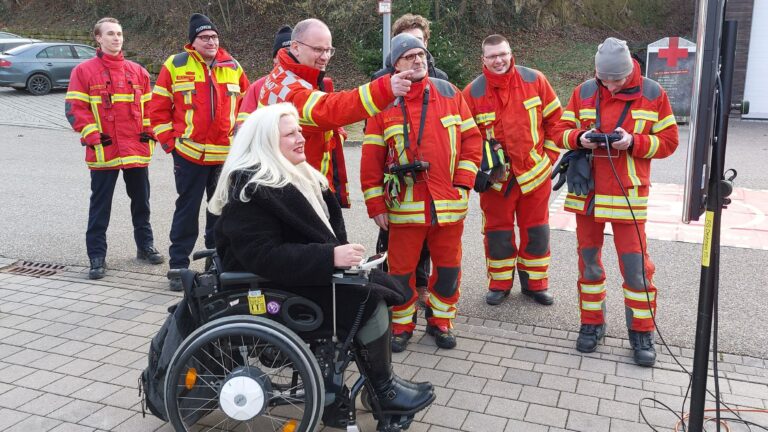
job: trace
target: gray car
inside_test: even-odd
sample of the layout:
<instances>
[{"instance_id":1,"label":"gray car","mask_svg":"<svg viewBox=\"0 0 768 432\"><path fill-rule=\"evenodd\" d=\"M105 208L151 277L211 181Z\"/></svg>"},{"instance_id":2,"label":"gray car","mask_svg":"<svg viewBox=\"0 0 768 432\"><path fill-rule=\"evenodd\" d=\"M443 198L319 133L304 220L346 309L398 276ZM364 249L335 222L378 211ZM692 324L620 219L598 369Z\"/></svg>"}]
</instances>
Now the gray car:
<instances>
[{"instance_id":1,"label":"gray car","mask_svg":"<svg viewBox=\"0 0 768 432\"><path fill-rule=\"evenodd\" d=\"M6 37L2 36L4 37L0 37L0 53L2 53L18 46L26 44L39 42L41 41L37 39L33 39L18 37Z\"/></svg>"},{"instance_id":2,"label":"gray car","mask_svg":"<svg viewBox=\"0 0 768 432\"><path fill-rule=\"evenodd\" d=\"M86 45L57 42L47 42L23 45L12 49L0 55L0 86L11 87L21 90L25 89L33 95L43 95L49 93L52 88L66 88L69 82L72 69L79 64L95 56L97 51L92 47Z\"/></svg>"}]
</instances>

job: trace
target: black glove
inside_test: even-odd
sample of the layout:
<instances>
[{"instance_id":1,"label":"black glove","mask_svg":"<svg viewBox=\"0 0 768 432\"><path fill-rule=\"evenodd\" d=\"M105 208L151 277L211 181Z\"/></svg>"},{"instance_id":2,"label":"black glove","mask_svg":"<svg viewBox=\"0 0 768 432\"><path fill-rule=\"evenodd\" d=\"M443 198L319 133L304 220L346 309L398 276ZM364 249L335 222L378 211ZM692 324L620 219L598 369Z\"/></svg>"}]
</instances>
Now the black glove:
<instances>
[{"instance_id":1,"label":"black glove","mask_svg":"<svg viewBox=\"0 0 768 432\"><path fill-rule=\"evenodd\" d=\"M386 302L388 306L396 305L400 305L406 302L412 295L409 287L405 287L398 281L386 273L378 269L372 269L369 275L369 283L365 286L370 288L381 297Z\"/></svg>"},{"instance_id":2,"label":"black glove","mask_svg":"<svg viewBox=\"0 0 768 432\"><path fill-rule=\"evenodd\" d=\"M488 190L492 185L490 173L485 171L478 171L476 176L474 185L473 189L478 193L482 193Z\"/></svg>"},{"instance_id":3,"label":"black glove","mask_svg":"<svg viewBox=\"0 0 768 432\"><path fill-rule=\"evenodd\" d=\"M155 138L150 133L146 132L142 132L139 134L140 140L140 142L144 143L148 143L151 141L155 140Z\"/></svg>"},{"instance_id":4,"label":"black glove","mask_svg":"<svg viewBox=\"0 0 768 432\"><path fill-rule=\"evenodd\" d=\"M594 190L594 179L592 179L590 162L587 158L587 152L579 151L571 158L566 172L568 189L569 192L577 195L584 196L588 195L591 190Z\"/></svg>"},{"instance_id":5,"label":"black glove","mask_svg":"<svg viewBox=\"0 0 768 432\"><path fill-rule=\"evenodd\" d=\"M110 135L103 133L100 134L101 144L103 146L108 146L112 144L112 139Z\"/></svg>"}]
</instances>

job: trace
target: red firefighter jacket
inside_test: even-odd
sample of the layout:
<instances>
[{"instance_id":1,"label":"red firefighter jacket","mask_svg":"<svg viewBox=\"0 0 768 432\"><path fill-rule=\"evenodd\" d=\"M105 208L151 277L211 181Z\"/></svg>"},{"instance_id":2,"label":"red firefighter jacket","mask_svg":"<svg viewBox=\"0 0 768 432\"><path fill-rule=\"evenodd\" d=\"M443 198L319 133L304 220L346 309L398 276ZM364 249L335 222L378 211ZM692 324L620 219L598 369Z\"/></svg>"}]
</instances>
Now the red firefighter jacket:
<instances>
[{"instance_id":1,"label":"red firefighter jacket","mask_svg":"<svg viewBox=\"0 0 768 432\"><path fill-rule=\"evenodd\" d=\"M479 76L464 89L464 95L484 138L488 140L494 138L504 146L511 171L520 187L523 194L527 194L541 187L549 175L552 164L558 159L560 149L554 143L554 128L561 115L561 104L553 88L542 73L533 69L515 65L512 58L512 65L506 74L495 74L484 67L483 74ZM496 183L493 188L499 190L502 183Z\"/></svg>"},{"instance_id":2,"label":"red firefighter jacket","mask_svg":"<svg viewBox=\"0 0 768 432\"><path fill-rule=\"evenodd\" d=\"M368 121L362 150L361 171L361 185L370 218L387 212L389 223L404 226L430 225L434 222L441 225L460 223L465 217L468 207L468 190L472 188L481 158L482 137L461 92L454 86L446 81L434 78L426 78L412 84L410 91L397 106L392 105ZM385 178L387 167L412 163L418 161L430 163L427 171L404 176L396 202L387 203L384 196ZM429 88L427 108L420 145L418 139L425 91ZM401 104L406 104L408 130L404 131L404 119ZM409 148L405 148L405 132L410 140Z\"/></svg>"},{"instance_id":3,"label":"red firefighter jacket","mask_svg":"<svg viewBox=\"0 0 768 432\"><path fill-rule=\"evenodd\" d=\"M343 126L354 123L375 115L394 100L388 75L352 90L329 93L332 89L321 90L324 73L318 69L300 64L291 55L287 49L281 49L277 54L278 63L264 83L259 101L259 106L269 105L282 102L290 102L297 108L305 140L305 152L308 162L326 176L332 189L341 196L343 205L348 207L348 189L342 148L343 138L337 129Z\"/></svg>"},{"instance_id":4,"label":"red firefighter jacket","mask_svg":"<svg viewBox=\"0 0 768 432\"><path fill-rule=\"evenodd\" d=\"M169 57L163 65L153 91L153 96L149 106L150 119L154 132L165 151L169 153L175 149L184 158L194 163L202 165L212 165L223 164L229 151L237 115L242 96L248 86L248 80L241 66L225 50L220 48L210 69L198 53L187 43L184 52Z\"/></svg>"},{"instance_id":5,"label":"red firefighter jacket","mask_svg":"<svg viewBox=\"0 0 768 432\"><path fill-rule=\"evenodd\" d=\"M634 70L624 88L614 95L597 79L588 80L575 88L558 124L556 134L556 144L565 149L579 149L579 138L581 134L599 125L598 132L612 133L619 126L633 135L633 145L626 151L608 150L600 148L593 150L592 173L596 187L588 196L567 195L565 206L566 210L581 214L593 214L596 220L633 223L632 212L638 221L645 221L647 217L647 207L650 178L651 159L666 158L674 152L678 145L678 129L667 94L657 82L641 76L639 64L634 61ZM622 185L627 193L631 209L622 191ZM618 125L622 112L626 110L625 119ZM619 181L615 178L611 163L615 168Z\"/></svg>"},{"instance_id":6,"label":"red firefighter jacket","mask_svg":"<svg viewBox=\"0 0 768 432\"><path fill-rule=\"evenodd\" d=\"M246 120L251 113L257 109L260 93L267 76L262 76L250 85L244 95L239 110L236 122L238 127Z\"/></svg>"},{"instance_id":7,"label":"red firefighter jacket","mask_svg":"<svg viewBox=\"0 0 768 432\"><path fill-rule=\"evenodd\" d=\"M75 67L71 74L69 86L65 99L65 110L67 118L75 131L80 132L82 144L86 145L86 162L89 169L98 170L144 167L149 164L154 148L155 143L151 140L147 143L140 141L140 133L145 132L151 135L149 120L145 113L144 106L151 96L150 79L146 70L137 64L124 59L123 54L111 56L98 49L97 56ZM101 144L101 133L109 135L113 144L105 146Z\"/></svg>"}]
</instances>

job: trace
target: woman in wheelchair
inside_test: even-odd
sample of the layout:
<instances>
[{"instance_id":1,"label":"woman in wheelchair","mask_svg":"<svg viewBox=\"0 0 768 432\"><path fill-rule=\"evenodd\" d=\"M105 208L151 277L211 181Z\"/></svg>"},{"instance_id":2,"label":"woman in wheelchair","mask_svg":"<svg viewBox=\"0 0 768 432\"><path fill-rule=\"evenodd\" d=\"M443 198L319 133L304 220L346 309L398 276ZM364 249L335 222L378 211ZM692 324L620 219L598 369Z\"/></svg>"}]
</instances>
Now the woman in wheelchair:
<instances>
[{"instance_id":1,"label":"woman in wheelchair","mask_svg":"<svg viewBox=\"0 0 768 432\"><path fill-rule=\"evenodd\" d=\"M300 295L317 303L330 321L333 306L331 288L334 271L360 264L365 251L361 244L349 244L340 207L324 176L306 162L304 143L296 109L290 104L283 103L257 109L243 124L236 136L209 207L210 211L220 215L215 231L216 247L224 271L248 271L267 279L280 289ZM363 304L362 319L358 318L358 329L351 344L362 373L369 380L382 412L410 416L429 405L434 399L432 385L428 383L413 383L395 376L391 365L390 320L387 306L404 302L405 289L383 272L373 270L367 285L336 285L336 323L342 339L353 328L356 316ZM328 329L332 323L324 321L323 326Z\"/></svg>"}]
</instances>

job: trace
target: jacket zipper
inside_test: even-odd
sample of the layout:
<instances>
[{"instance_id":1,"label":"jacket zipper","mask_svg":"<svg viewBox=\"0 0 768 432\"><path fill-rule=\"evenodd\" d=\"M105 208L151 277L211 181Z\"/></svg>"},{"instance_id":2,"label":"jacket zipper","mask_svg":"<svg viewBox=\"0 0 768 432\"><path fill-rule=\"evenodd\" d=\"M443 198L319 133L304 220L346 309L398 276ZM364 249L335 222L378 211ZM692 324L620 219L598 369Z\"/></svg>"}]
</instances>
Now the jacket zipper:
<instances>
[{"instance_id":1,"label":"jacket zipper","mask_svg":"<svg viewBox=\"0 0 768 432\"><path fill-rule=\"evenodd\" d=\"M215 104L216 100L215 91L213 80L212 69L216 61L215 58L208 69L209 79L210 100L211 116L211 124L213 124L215 117Z\"/></svg>"}]
</instances>

